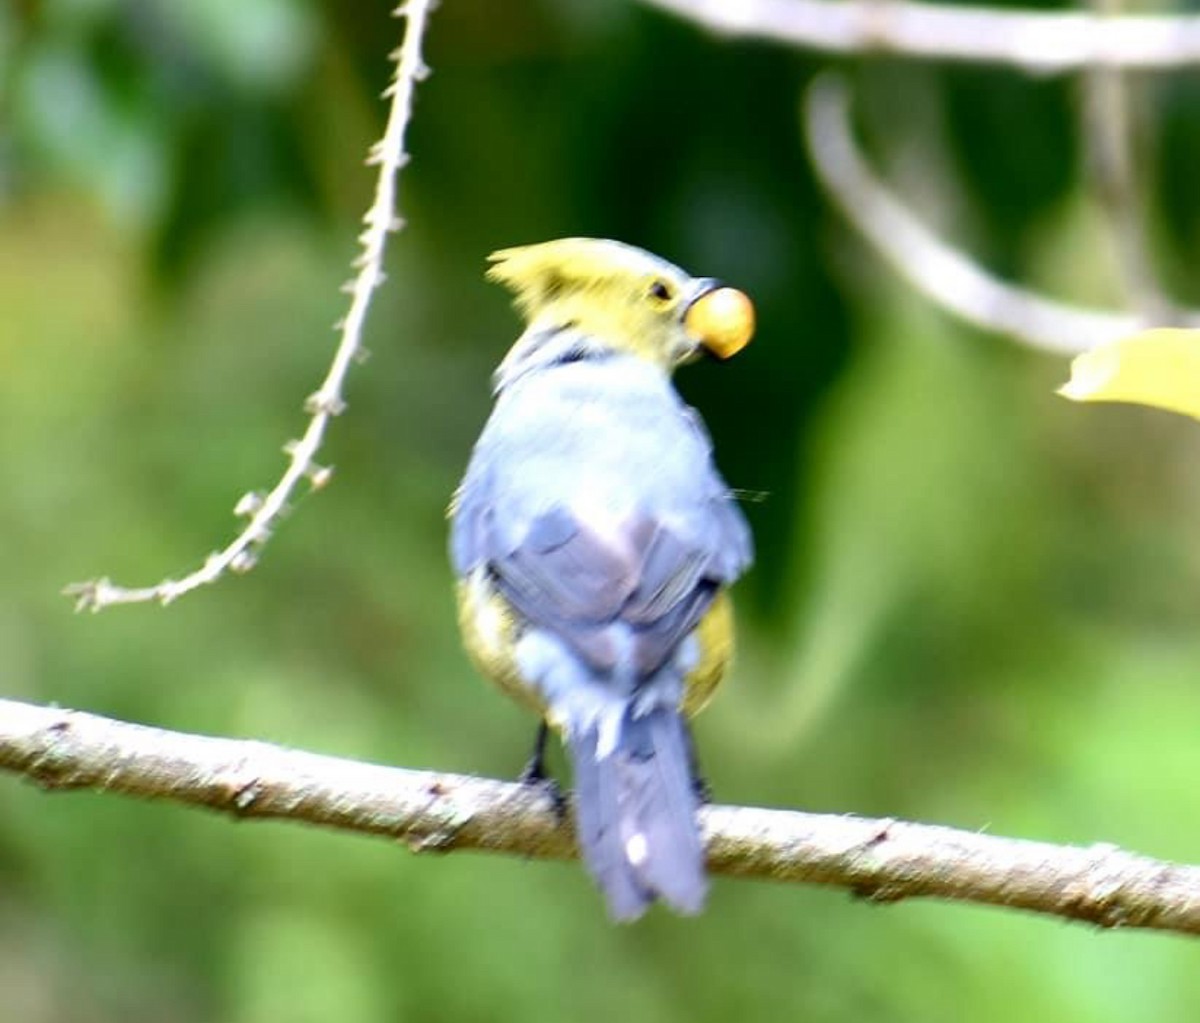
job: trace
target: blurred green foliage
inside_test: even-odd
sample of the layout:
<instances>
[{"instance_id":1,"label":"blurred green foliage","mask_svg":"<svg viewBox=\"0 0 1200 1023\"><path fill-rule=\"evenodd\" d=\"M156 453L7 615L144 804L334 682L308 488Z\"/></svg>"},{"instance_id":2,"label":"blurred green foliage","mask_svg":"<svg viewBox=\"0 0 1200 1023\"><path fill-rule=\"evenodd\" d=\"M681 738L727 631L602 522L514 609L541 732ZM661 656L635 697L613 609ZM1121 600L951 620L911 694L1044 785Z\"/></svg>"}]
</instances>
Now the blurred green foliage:
<instances>
[{"instance_id":1,"label":"blurred green foliage","mask_svg":"<svg viewBox=\"0 0 1200 1023\"><path fill-rule=\"evenodd\" d=\"M272 481L330 353L357 225L373 184L361 158L382 126L381 90L398 30L384 5L247 0L20 0L0 9L0 513L0 676L5 694L186 730L247 737L408 766L512 775L525 755L534 723L473 676L455 636L442 513L488 407L488 374L518 330L504 295L481 281L482 257L495 247L567 234L618 236L747 289L760 305L761 335L739 360L685 371L679 385L709 420L727 478L766 499L748 504L761 556L739 595L745 649L736 678L698 728L706 767L720 800L905 817L1067 842L1111 841L1162 857L1200 862L1200 823L1193 812L1200 716L1200 429L1148 410L1072 407L1052 395L1067 366L951 324L883 271L817 196L798 133L798 93L825 59L711 38L630 3L444 0L427 43L435 75L421 86L401 200L411 227L395 241L368 330L373 359L356 371L325 455L338 469L329 491L299 503L255 570L174 604L74 617L58 588L94 574L138 584L185 571L231 534L237 496ZM705 916L611 928L581 868L480 856L416 857L379 841L276 825L239 826L199 812L91 795L48 797L10 778L0 789L0 1019L25 1023L520 1020L1189 1021L1200 1011L1192 944L953 905L865 906L840 892L718 880ZM1112 261L1079 168L1074 83L875 60L847 65L875 155L994 267L1070 298L1113 295ZM1167 277L1195 295L1200 93L1183 76L1143 90L1159 251Z\"/></svg>"}]
</instances>

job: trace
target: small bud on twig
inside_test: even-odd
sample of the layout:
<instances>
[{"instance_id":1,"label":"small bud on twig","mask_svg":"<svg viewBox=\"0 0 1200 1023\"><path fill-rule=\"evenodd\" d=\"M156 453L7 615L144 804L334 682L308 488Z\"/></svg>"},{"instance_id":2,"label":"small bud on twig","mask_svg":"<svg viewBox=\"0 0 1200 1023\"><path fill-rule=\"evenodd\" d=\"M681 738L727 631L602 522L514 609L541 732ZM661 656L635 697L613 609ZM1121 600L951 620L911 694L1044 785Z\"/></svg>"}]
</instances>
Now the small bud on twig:
<instances>
[{"instance_id":1,"label":"small bud on twig","mask_svg":"<svg viewBox=\"0 0 1200 1023\"><path fill-rule=\"evenodd\" d=\"M234 515L240 517L252 517L262 508L264 501L263 493L256 491L248 491L239 499L234 508Z\"/></svg>"},{"instance_id":2,"label":"small bud on twig","mask_svg":"<svg viewBox=\"0 0 1200 1023\"><path fill-rule=\"evenodd\" d=\"M314 465L309 471L307 475L310 483L311 490L315 491L323 488L331 479L334 471L332 466L318 466Z\"/></svg>"},{"instance_id":3,"label":"small bud on twig","mask_svg":"<svg viewBox=\"0 0 1200 1023\"><path fill-rule=\"evenodd\" d=\"M230 570L239 574L244 574L252 569L257 563L257 556L248 550L242 550L233 556L229 563Z\"/></svg>"}]
</instances>

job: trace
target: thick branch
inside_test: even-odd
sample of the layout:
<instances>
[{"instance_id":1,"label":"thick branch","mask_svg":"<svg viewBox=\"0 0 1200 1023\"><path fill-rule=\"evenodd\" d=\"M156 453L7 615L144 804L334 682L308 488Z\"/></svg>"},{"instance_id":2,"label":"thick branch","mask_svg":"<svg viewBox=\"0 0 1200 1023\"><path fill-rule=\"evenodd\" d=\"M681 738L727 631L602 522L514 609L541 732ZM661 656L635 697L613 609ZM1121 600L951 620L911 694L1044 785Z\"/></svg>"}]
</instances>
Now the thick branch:
<instances>
[{"instance_id":1,"label":"thick branch","mask_svg":"<svg viewBox=\"0 0 1200 1023\"><path fill-rule=\"evenodd\" d=\"M416 851L474 849L535 858L567 858L576 855L570 829L560 823L546 795L527 786L479 778L377 766L280 748L259 742L203 737L119 722L84 713L0 700L0 768L27 776L48 789L93 789L209 807L242 818L278 818L396 838ZM1109 927L1138 927L1200 934L1200 868L1159 862L1108 846L1068 847L902 822L743 807L711 806L702 811L710 869L727 875L840 886L881 903L925 896L1019 908Z\"/></svg>"},{"instance_id":2,"label":"thick branch","mask_svg":"<svg viewBox=\"0 0 1200 1023\"><path fill-rule=\"evenodd\" d=\"M644 0L650 4L724 34L759 38L811 49L842 53L879 52L909 57L1004 64L1032 73L1064 72L1098 64L1146 69L1179 67L1200 60L1200 15L1109 15L1069 11L1009 10L990 7L880 0Z\"/></svg>"}]
</instances>

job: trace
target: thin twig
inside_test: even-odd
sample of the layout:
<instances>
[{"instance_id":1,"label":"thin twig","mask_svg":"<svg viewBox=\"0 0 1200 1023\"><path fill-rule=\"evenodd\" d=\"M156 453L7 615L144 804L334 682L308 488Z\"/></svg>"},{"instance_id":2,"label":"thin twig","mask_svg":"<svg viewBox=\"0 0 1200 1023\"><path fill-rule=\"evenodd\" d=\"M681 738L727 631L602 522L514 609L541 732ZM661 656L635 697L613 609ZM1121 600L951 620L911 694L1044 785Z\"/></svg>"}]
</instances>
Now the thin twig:
<instances>
[{"instance_id":1,"label":"thin twig","mask_svg":"<svg viewBox=\"0 0 1200 1023\"><path fill-rule=\"evenodd\" d=\"M976 326L1008 336L1024 344L1056 353L1074 354L1130 334L1151 324L1145 317L1131 313L1090 309L1053 300L1002 281L938 238L877 179L857 149L852 132L847 91L839 78L828 72L816 80L807 93L804 115L807 140L819 180L849 221L904 278L944 308ZM1180 311L1175 322L1200 327L1200 312Z\"/></svg>"},{"instance_id":2,"label":"thin twig","mask_svg":"<svg viewBox=\"0 0 1200 1023\"><path fill-rule=\"evenodd\" d=\"M330 420L345 409L343 385L351 363L362 353L362 330L373 295L385 278L382 263L388 235L404 226L396 210L397 176L409 158L405 148L406 131L411 120L415 85L430 73L422 54L422 45L434 0L409 0L393 13L407 21L402 45L391 55L396 63L395 75L384 95L392 100L383 138L372 147L367 162L379 168L374 199L364 218L365 228L359 238L361 249L354 263L358 274L345 286L351 300L345 317L339 324L339 341L326 378L304 404L310 419L302 438L284 445L289 461L280 479L268 493L248 492L236 503L235 514L248 517L247 526L222 550L211 554L200 567L179 580L165 579L153 586L129 589L102 578L69 585L63 592L75 598L77 609L97 611L110 605L158 601L165 604L198 587L215 581L227 571L242 572L250 570L301 481L307 479L314 490L326 485L333 470L315 462Z\"/></svg>"},{"instance_id":3,"label":"thin twig","mask_svg":"<svg viewBox=\"0 0 1200 1023\"><path fill-rule=\"evenodd\" d=\"M384 767L289 750L259 742L197 736L124 723L84 713L0 699L0 769L22 774L48 789L89 789L202 806L241 818L282 819L393 838L418 851L482 850L524 857L561 859L575 856L574 838L543 790L529 786L457 775ZM893 902L912 897L929 897L1017 908L1110 927L1135 927L1200 934L1200 867L1159 862L1106 845L1062 846L903 822L744 807L708 806L702 812L710 870L731 876L840 886L872 901Z\"/></svg>"},{"instance_id":4,"label":"thin twig","mask_svg":"<svg viewBox=\"0 0 1200 1023\"><path fill-rule=\"evenodd\" d=\"M1148 319L1166 323L1173 314L1172 305L1158 282L1146 235L1144 209L1134 159L1135 126L1127 82L1121 70L1111 65L1097 65L1084 70L1083 78L1082 126L1089 167L1097 195L1106 215L1115 246L1117 260L1130 304ZM1111 17L1119 15L1119 0L1090 0L1093 11L1099 16Z\"/></svg>"},{"instance_id":5,"label":"thin twig","mask_svg":"<svg viewBox=\"0 0 1200 1023\"><path fill-rule=\"evenodd\" d=\"M1003 64L1031 73L1059 73L1097 64L1148 69L1175 68L1200 61L1200 15L1147 15L1101 16L1086 12L1019 10L887 0L643 0L722 34L759 38L812 49L844 53L886 53L904 57Z\"/></svg>"}]
</instances>

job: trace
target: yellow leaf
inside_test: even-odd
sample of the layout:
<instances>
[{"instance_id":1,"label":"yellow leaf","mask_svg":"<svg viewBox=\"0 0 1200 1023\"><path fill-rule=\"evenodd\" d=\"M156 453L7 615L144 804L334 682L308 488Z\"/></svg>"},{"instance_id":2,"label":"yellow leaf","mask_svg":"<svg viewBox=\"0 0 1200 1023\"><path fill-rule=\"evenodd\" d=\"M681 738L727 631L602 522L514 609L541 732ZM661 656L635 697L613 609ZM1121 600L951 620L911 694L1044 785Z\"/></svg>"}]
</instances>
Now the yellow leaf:
<instances>
[{"instance_id":1,"label":"yellow leaf","mask_svg":"<svg viewBox=\"0 0 1200 1023\"><path fill-rule=\"evenodd\" d=\"M1102 401L1134 403L1168 410L1200 419L1200 330L1159 328L1148 330L1096 348L1075 358L1072 363L1070 380L1057 392L1074 401Z\"/></svg>"}]
</instances>

